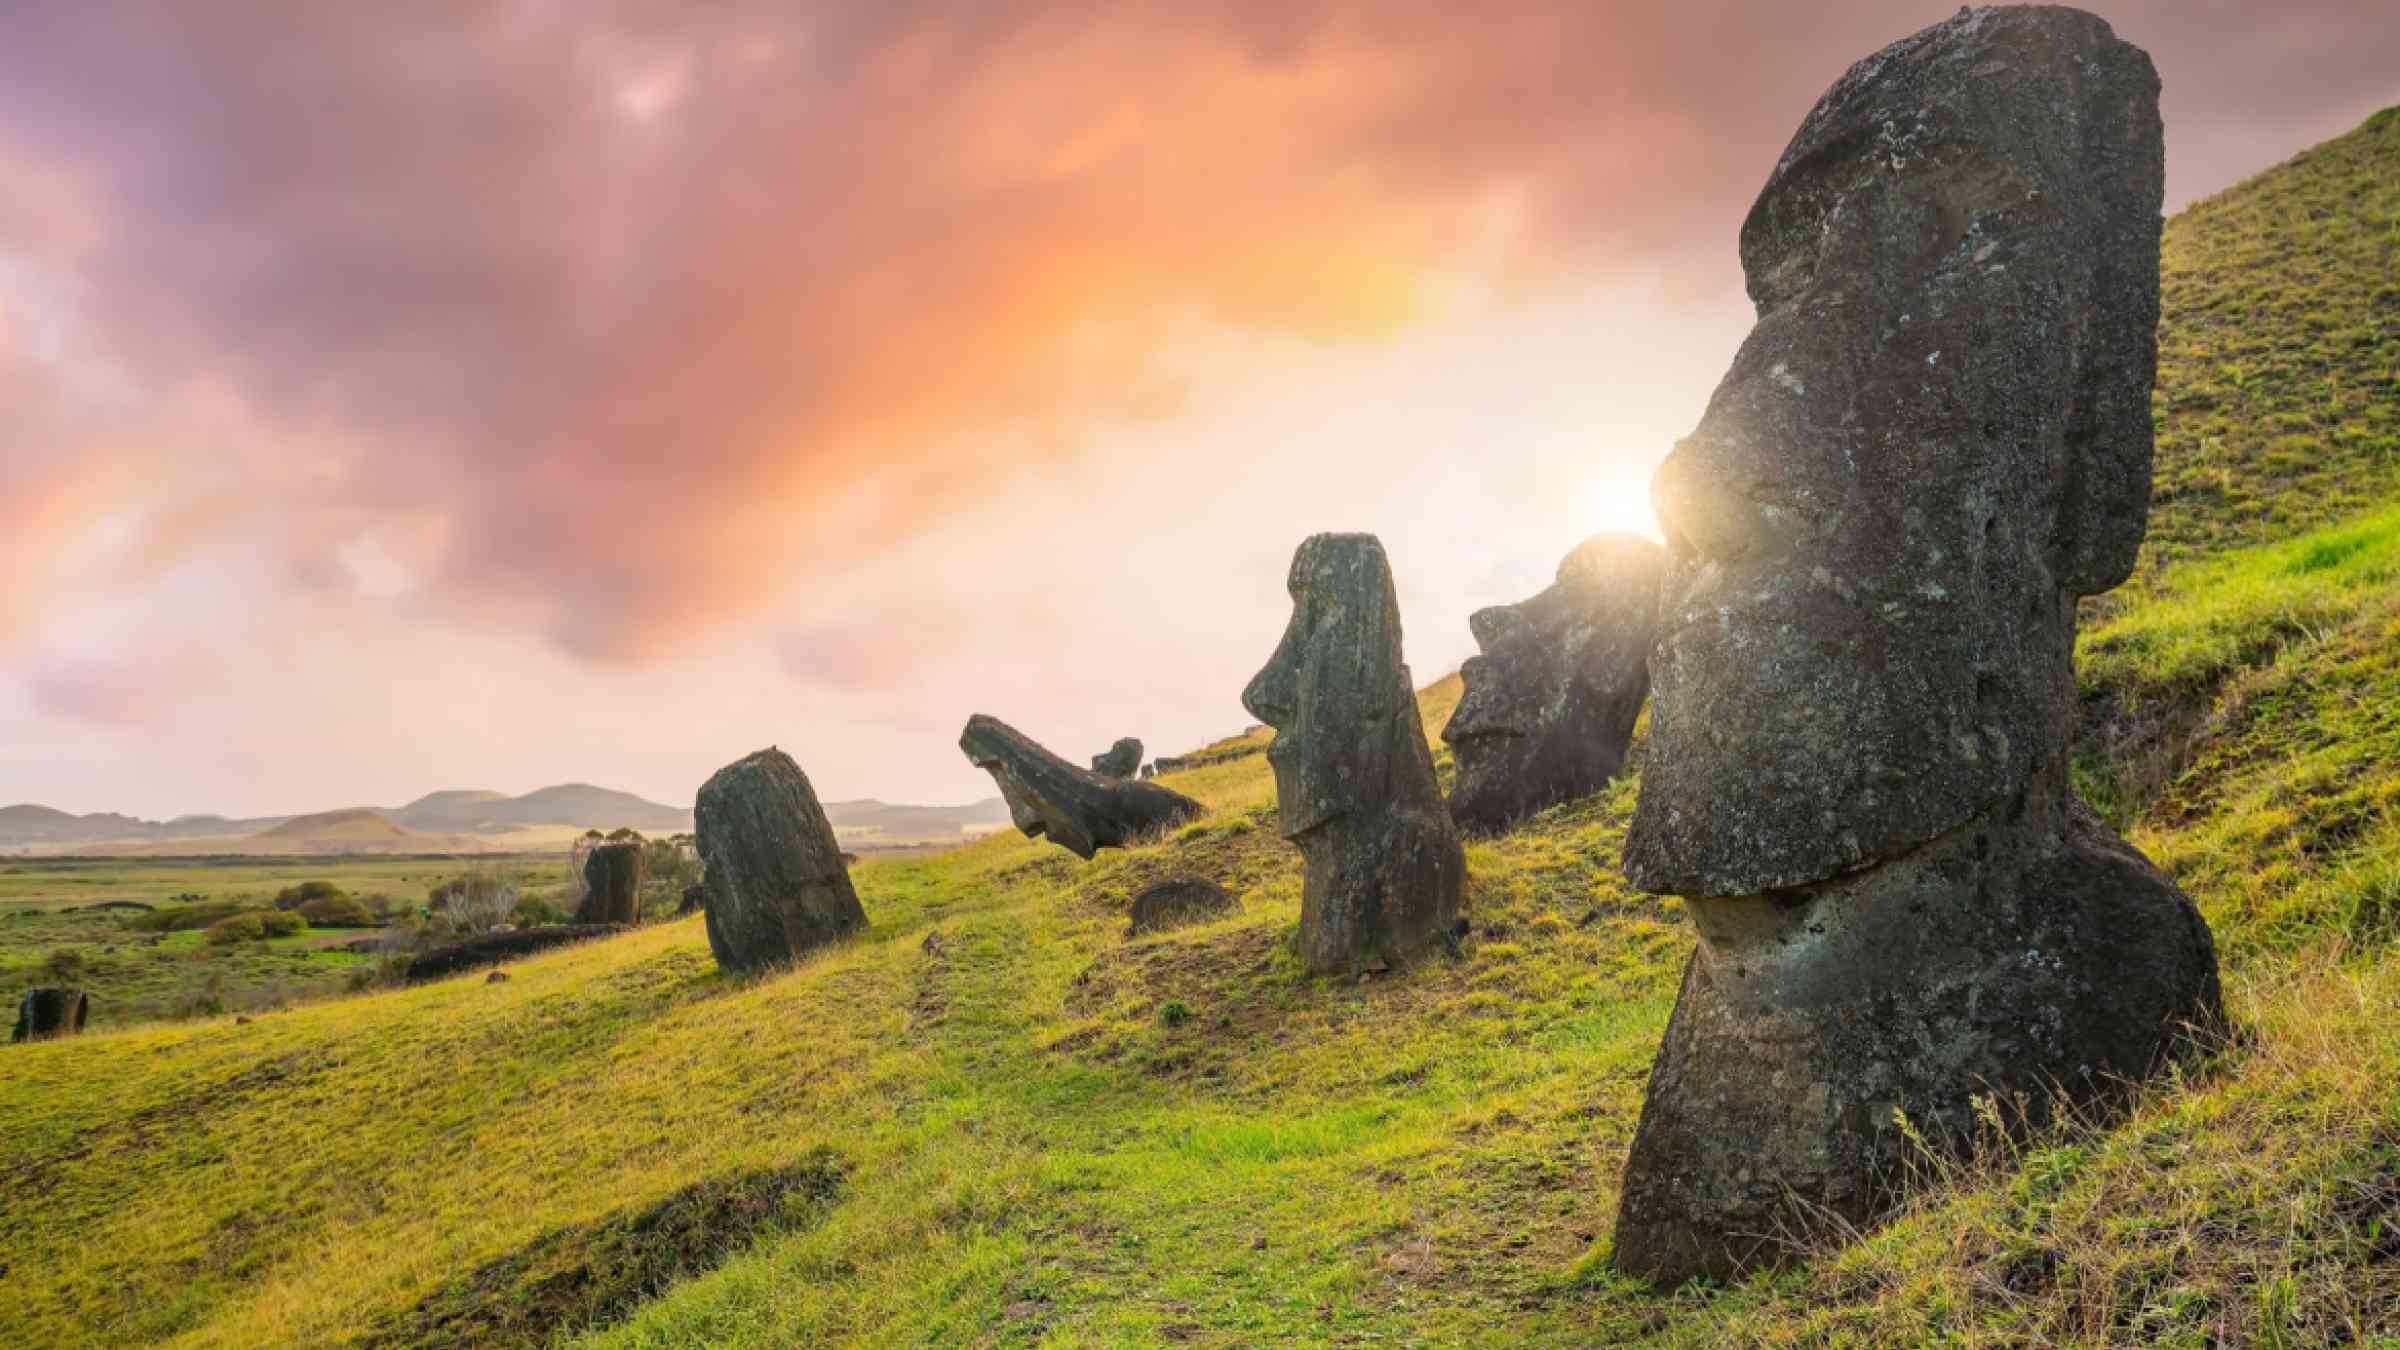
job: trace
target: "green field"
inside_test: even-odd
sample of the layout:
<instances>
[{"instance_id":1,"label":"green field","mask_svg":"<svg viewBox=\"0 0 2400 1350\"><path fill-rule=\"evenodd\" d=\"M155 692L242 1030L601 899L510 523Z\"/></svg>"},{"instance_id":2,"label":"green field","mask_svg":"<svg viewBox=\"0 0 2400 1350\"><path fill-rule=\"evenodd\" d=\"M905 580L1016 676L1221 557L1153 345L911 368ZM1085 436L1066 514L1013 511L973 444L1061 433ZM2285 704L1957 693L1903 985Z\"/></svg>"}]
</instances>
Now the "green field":
<instances>
[{"instance_id":1,"label":"green field","mask_svg":"<svg viewBox=\"0 0 2400 1350\"><path fill-rule=\"evenodd\" d=\"M134 923L139 911L91 907L126 901L163 909L185 900L231 901L268 908L278 891L305 881L326 879L356 897L383 896L412 910L431 887L469 870L497 872L529 887L557 887L568 880L565 854L296 858L34 858L0 862L0 987L13 1011L15 991L38 984L69 984L90 994L93 1027L270 1007L349 991L375 959L338 947L373 930L333 929L239 945L211 945L202 931L147 932Z\"/></svg>"},{"instance_id":2,"label":"green field","mask_svg":"<svg viewBox=\"0 0 2400 1350\"><path fill-rule=\"evenodd\" d=\"M2080 648L2089 730L2080 780L2195 897L2216 929L2237 1036L2205 1066L2152 1086L2128 1118L1937 1166L1909 1213L1789 1274L1660 1295L1607 1273L1618 1178L1690 934L1677 903L1628 892L1616 868L1633 779L1469 849L1473 929L1459 956L1363 983L1308 978L1288 949L1301 889L1297 855L1274 833L1272 776L1256 755L1173 776L1209 812L1170 836L1088 862L1011 833L933 857L866 861L854 870L870 929L785 974L743 983L720 974L693 919L519 962L503 984L468 978L233 1017L157 1023L0 1052L0 1344L792 1346L1370 1345L2400 1345L2400 517L2386 455L2339 423L2322 442L2343 460L2331 487L2275 450L2285 389L2332 410L2400 400L2400 119L2390 114L2169 224L2161 546L2140 581L2096 607ZM1241 894L1241 910L1209 925L1127 941L1127 896L1167 875L1209 875ZM1434 735L1460 692L1451 678L1420 697ZM2339 240L2340 270L2291 265L2320 235ZM2205 335L2236 305L2240 340Z\"/></svg>"}]
</instances>

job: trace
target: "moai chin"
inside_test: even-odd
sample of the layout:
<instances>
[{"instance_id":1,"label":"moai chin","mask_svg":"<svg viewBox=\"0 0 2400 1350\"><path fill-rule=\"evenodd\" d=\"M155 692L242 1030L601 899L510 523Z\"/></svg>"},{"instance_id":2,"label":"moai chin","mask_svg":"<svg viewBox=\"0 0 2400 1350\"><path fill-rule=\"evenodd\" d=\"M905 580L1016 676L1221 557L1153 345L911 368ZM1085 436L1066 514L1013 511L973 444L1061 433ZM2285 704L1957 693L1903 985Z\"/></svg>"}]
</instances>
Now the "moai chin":
<instances>
[{"instance_id":1,"label":"moai chin","mask_svg":"<svg viewBox=\"0 0 2400 1350\"><path fill-rule=\"evenodd\" d=\"M2030 1125L2064 1100L2103 1104L2220 1013L2213 943L2190 900L2071 796L2065 762L2076 704L2071 652L2076 599L2122 582L2142 540L2150 486L2162 164L2156 76L2148 58L2093 16L2063 7L1966 10L1855 65L1809 114L1742 227L1741 256L1759 318L1697 428L1661 466L1652 489L1670 545L1640 804L1626 843L1626 871L1644 890L1686 896L1699 939L1649 1085L1624 1184L1613 1258L1619 1269L1664 1283L1773 1265L1832 1223L1868 1223L1888 1210L1910 1149L1898 1116L1935 1149L1959 1149L1975 1135L1978 1095Z\"/></svg>"},{"instance_id":2,"label":"moai chin","mask_svg":"<svg viewBox=\"0 0 2400 1350\"><path fill-rule=\"evenodd\" d=\"M1294 611L1276 653L1242 693L1244 708L1277 731L1266 753L1277 780L1282 833L1299 847L1307 864L1298 944L1303 963L1313 972L1344 974L1403 962L1448 938L1457 918L1466 868L1458 835L1442 799L1402 651L1401 628L1391 573L1380 542L1366 534L1319 534L1299 546L1288 577Z\"/></svg>"}]
</instances>

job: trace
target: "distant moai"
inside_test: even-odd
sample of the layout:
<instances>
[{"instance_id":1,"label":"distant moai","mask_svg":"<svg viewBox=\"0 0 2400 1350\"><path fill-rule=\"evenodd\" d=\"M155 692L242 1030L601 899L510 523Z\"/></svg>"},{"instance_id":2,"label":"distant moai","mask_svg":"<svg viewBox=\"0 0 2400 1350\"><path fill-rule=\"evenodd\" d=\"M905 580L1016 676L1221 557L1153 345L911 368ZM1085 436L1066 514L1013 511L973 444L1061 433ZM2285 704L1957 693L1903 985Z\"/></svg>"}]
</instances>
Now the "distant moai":
<instances>
[{"instance_id":1,"label":"distant moai","mask_svg":"<svg viewBox=\"0 0 2400 1350\"><path fill-rule=\"evenodd\" d=\"M83 991L71 988L37 987L29 990L21 997L11 1038L13 1043L81 1034L89 1015L89 998Z\"/></svg>"},{"instance_id":2,"label":"distant moai","mask_svg":"<svg viewBox=\"0 0 2400 1350\"><path fill-rule=\"evenodd\" d=\"M1108 778L1125 779L1135 777L1142 764L1144 747L1140 739L1128 737L1117 740L1108 751L1092 757L1090 763L1092 772Z\"/></svg>"},{"instance_id":3,"label":"distant moai","mask_svg":"<svg viewBox=\"0 0 2400 1350\"><path fill-rule=\"evenodd\" d=\"M1009 808L1013 822L1026 837L1045 837L1088 860L1101 847L1122 847L1147 834L1195 818L1206 810L1200 802L1154 783L1098 774L1071 764L1007 724L985 714L975 714L964 727L959 744L970 763L990 773Z\"/></svg>"},{"instance_id":4,"label":"distant moai","mask_svg":"<svg viewBox=\"0 0 2400 1350\"><path fill-rule=\"evenodd\" d=\"M865 926L866 920L830 824L807 777L791 757L770 746L716 772L701 789L695 803L695 843L703 865L705 927L714 957L727 970L745 973L783 965Z\"/></svg>"},{"instance_id":5,"label":"distant moai","mask_svg":"<svg viewBox=\"0 0 2400 1350\"><path fill-rule=\"evenodd\" d=\"M1659 469L1652 492L1673 549L1655 652L1649 746L1624 866L1642 889L1685 897L1699 938L1649 1084L1624 1180L1613 1262L1662 1284L1778 1263L1809 1238L1889 1212L1916 1146L1960 1150L1978 1133L1978 1100L2029 1127L2064 1100L2102 1109L2221 1011L2213 941L2189 898L2076 800L2068 786L2076 600L2123 581L2142 541L2150 486L2162 171L2157 78L2148 57L2091 14L2060 8L1968 9L1855 65L1810 112L1743 225L1740 255L1760 317L1696 428Z\"/></svg>"},{"instance_id":6,"label":"distant moai","mask_svg":"<svg viewBox=\"0 0 2400 1350\"><path fill-rule=\"evenodd\" d=\"M585 893L574 918L580 924L610 923L631 925L639 922L641 889L646 878L647 856L644 844L634 841L614 841L594 846L586 856L583 869Z\"/></svg>"},{"instance_id":7,"label":"distant moai","mask_svg":"<svg viewBox=\"0 0 2400 1350\"><path fill-rule=\"evenodd\" d=\"M1299 943L1300 959L1313 972L1352 974L1382 963L1399 964L1451 937L1466 875L1462 846L1439 789L1408 669L1403 662L1401 625L1390 569L1379 540L1366 534L1319 534L1298 548L1287 581L1295 609L1276 653L1242 693L1244 708L1277 731L1266 753L1276 777L1282 833L1300 848L1306 865Z\"/></svg>"},{"instance_id":8,"label":"distant moai","mask_svg":"<svg viewBox=\"0 0 2400 1350\"><path fill-rule=\"evenodd\" d=\"M1561 560L1554 584L1524 602L1477 610L1468 622L1481 652L1462 666L1463 695L1442 733L1458 766L1448 805L1460 830L1476 834L1502 833L1544 808L1590 794L1620 771L1649 687L1647 661L1657 630L1659 584L1668 559L1665 548L1635 535L1608 533L1592 536Z\"/></svg>"}]
</instances>

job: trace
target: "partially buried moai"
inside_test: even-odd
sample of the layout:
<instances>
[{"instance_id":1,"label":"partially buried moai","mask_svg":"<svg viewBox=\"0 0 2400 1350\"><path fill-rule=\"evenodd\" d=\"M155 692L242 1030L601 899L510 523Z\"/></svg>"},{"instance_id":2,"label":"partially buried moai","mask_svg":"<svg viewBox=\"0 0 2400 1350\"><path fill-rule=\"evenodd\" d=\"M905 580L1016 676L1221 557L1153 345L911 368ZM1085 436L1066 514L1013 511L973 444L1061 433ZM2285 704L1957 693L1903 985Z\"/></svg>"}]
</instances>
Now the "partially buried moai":
<instances>
[{"instance_id":1,"label":"partially buried moai","mask_svg":"<svg viewBox=\"0 0 2400 1350\"><path fill-rule=\"evenodd\" d=\"M1595 791L1620 771L1648 689L1647 658L1656 633L1658 588L1667 557L1664 548L1638 536L1614 533L1592 536L1560 562L1554 584L1522 603L1478 609L1469 622L1482 654L1468 659L1461 672L1466 691L1442 733L1458 764L1449 802L1452 815L1461 830L1480 835L1505 831L1542 809Z\"/></svg>"},{"instance_id":2,"label":"partially buried moai","mask_svg":"<svg viewBox=\"0 0 2400 1350\"><path fill-rule=\"evenodd\" d=\"M2102 1107L2220 1013L2212 938L2187 897L2072 797L2068 781L2075 601L2124 580L2142 539L2150 486L2162 165L2157 79L2149 59L2092 15L2059 7L1966 10L1855 65L1810 113L1742 227L1741 256L1759 318L1698 426L1658 471L1653 494L1673 552L1654 657L1650 741L1625 867L1643 889L1686 897L1699 939L1652 1075L1624 1181L1614 1262L1658 1282L1733 1274L1788 1258L1797 1242L1888 1211L1918 1136L1937 1151L1959 1149L1976 1133L1979 1095L2015 1125L2039 1123L2063 1100Z\"/></svg>"},{"instance_id":3,"label":"partially buried moai","mask_svg":"<svg viewBox=\"0 0 2400 1350\"><path fill-rule=\"evenodd\" d=\"M1401 628L1390 570L1379 541L1365 534L1319 534L1299 546L1287 582L1295 608L1279 648L1242 694L1243 706L1277 732L1267 752L1278 786L1282 833L1300 847L1306 866L1298 951L1308 970L1348 974L1403 961L1448 938L1458 914L1466 867L1458 836L1440 792L1402 649Z\"/></svg>"},{"instance_id":4,"label":"partially buried moai","mask_svg":"<svg viewBox=\"0 0 2400 1350\"><path fill-rule=\"evenodd\" d=\"M640 922L640 895L646 876L647 852L639 841L622 840L599 844L587 855L583 869L585 895L575 914L577 924L608 923L633 924Z\"/></svg>"},{"instance_id":5,"label":"partially buried moai","mask_svg":"<svg viewBox=\"0 0 2400 1350\"><path fill-rule=\"evenodd\" d=\"M703 866L706 935L719 965L738 974L783 966L866 925L866 919L832 828L805 773L790 756L771 746L721 769L702 786L695 801L695 844Z\"/></svg>"}]
</instances>

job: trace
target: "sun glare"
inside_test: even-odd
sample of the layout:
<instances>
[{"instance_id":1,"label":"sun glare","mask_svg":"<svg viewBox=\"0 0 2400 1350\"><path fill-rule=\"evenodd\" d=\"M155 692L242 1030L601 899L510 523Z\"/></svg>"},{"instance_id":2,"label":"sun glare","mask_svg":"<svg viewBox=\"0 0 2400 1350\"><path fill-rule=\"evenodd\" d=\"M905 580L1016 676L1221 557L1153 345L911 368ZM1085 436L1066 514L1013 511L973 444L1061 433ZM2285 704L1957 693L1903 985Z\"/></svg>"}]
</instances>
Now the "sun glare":
<instances>
[{"instance_id":1,"label":"sun glare","mask_svg":"<svg viewBox=\"0 0 2400 1350\"><path fill-rule=\"evenodd\" d=\"M1656 542L1664 542L1664 534L1658 523L1652 506L1649 487L1650 470L1646 467L1636 472L1613 466L1588 478L1581 493L1583 519L1590 532L1619 531L1633 533Z\"/></svg>"}]
</instances>

